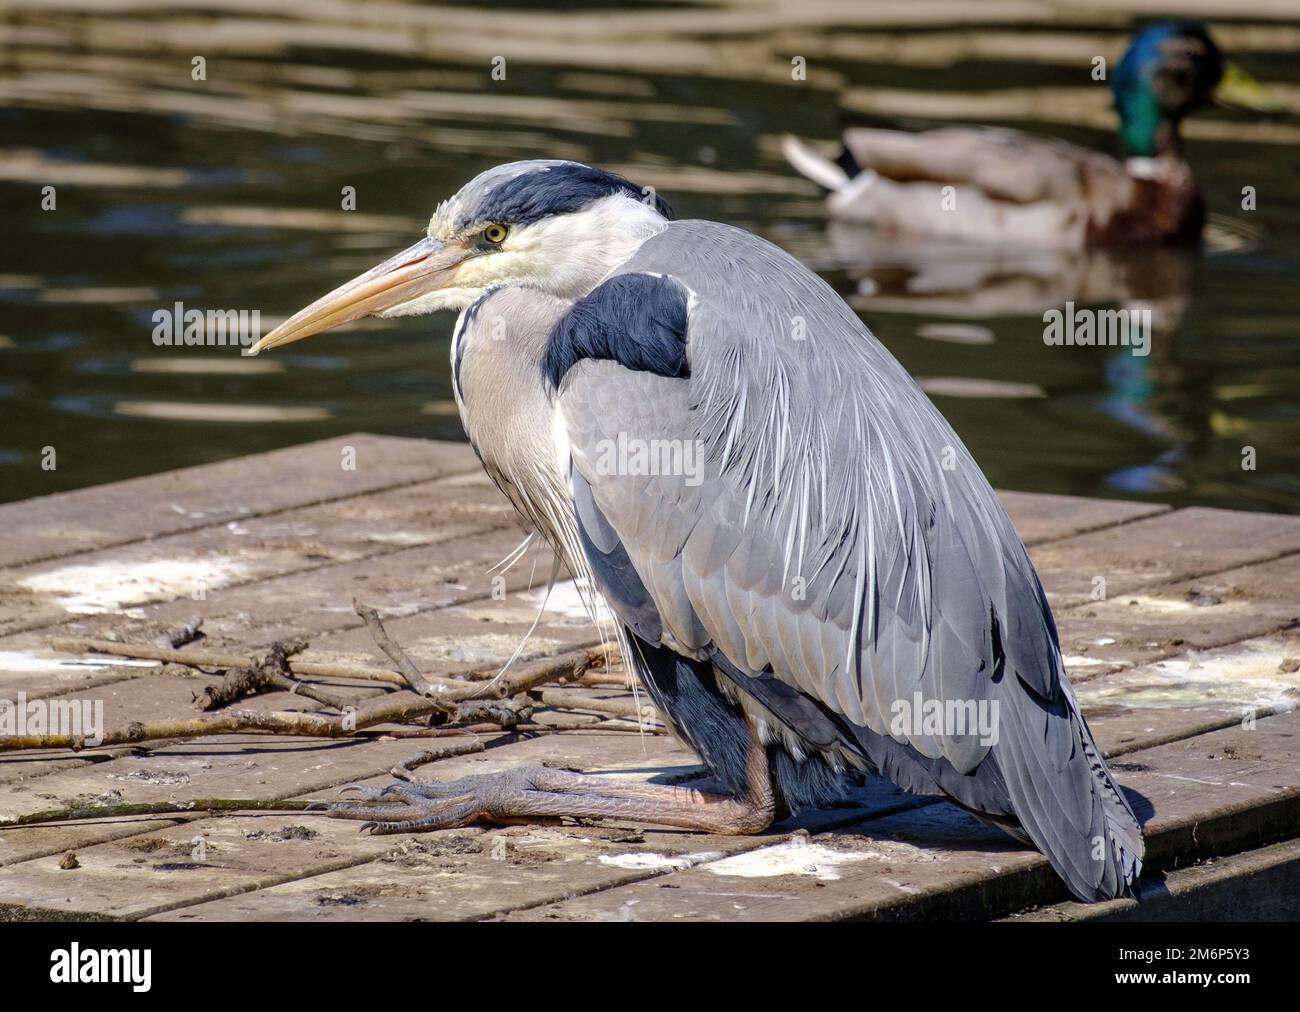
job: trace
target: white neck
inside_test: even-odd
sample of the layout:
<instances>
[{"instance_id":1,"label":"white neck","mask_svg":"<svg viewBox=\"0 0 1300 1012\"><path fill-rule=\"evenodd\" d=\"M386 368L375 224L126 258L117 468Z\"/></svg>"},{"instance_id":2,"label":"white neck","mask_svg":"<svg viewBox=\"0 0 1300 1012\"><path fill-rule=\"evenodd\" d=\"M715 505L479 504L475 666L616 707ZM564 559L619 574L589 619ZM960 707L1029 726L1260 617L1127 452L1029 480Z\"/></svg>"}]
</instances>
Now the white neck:
<instances>
[{"instance_id":1,"label":"white neck","mask_svg":"<svg viewBox=\"0 0 1300 1012\"><path fill-rule=\"evenodd\" d=\"M576 299L586 295L636 252L646 241L666 228L668 223L653 207L624 194L614 194L596 201L580 212L552 217L520 230L517 247L533 268L525 282L561 298Z\"/></svg>"},{"instance_id":2,"label":"white neck","mask_svg":"<svg viewBox=\"0 0 1300 1012\"><path fill-rule=\"evenodd\" d=\"M523 285L572 301L585 296L669 223L652 207L624 194L614 194L595 201L581 211L549 217L531 225L514 227L500 250L471 258L457 268L453 287L429 293L388 310L383 316L421 315L444 309L464 310L489 288L506 285Z\"/></svg>"}]
</instances>

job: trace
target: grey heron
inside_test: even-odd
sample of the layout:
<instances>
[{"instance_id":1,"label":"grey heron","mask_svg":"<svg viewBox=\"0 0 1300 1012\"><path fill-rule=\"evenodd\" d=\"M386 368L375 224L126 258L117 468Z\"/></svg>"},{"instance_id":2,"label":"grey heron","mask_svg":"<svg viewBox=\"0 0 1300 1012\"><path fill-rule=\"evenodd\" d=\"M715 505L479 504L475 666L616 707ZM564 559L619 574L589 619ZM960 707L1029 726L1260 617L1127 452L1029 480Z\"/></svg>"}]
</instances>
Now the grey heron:
<instances>
[{"instance_id":1,"label":"grey heron","mask_svg":"<svg viewBox=\"0 0 1300 1012\"><path fill-rule=\"evenodd\" d=\"M467 435L488 474L576 576L599 589L617 621L624 654L677 734L699 754L719 790L613 783L607 778L534 767L434 784L397 783L328 809L383 833L454 827L479 819L538 817L620 818L717 833L758 833L792 810L832 803L868 774L882 774L907 791L944 798L1041 850L1077 897L1095 901L1129 892L1140 871L1144 843L1133 810L1108 771L1067 682L1050 607L1020 538L969 451L907 373L827 284L783 250L743 230L708 221L675 221L665 202L621 177L574 162L534 160L487 169L437 208L424 239L295 314L256 343L255 353L361 318L460 310L450 351L454 391ZM662 467L610 448L680 448ZM976 712L994 714L989 727L977 727Z\"/></svg>"}]
</instances>

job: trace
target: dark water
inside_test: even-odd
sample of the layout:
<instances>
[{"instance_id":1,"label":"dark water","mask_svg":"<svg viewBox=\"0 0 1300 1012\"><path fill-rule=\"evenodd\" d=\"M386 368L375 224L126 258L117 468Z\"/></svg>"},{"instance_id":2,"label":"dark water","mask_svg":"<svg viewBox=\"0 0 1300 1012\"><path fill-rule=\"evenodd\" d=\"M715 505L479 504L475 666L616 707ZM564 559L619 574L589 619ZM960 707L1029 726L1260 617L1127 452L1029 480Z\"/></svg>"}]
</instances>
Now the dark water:
<instances>
[{"instance_id":1,"label":"dark water","mask_svg":"<svg viewBox=\"0 0 1300 1012\"><path fill-rule=\"evenodd\" d=\"M1186 145L1215 220L1207 250L1105 257L890 243L825 222L818 195L785 167L776 147L782 133L833 137L843 94L861 119L918 126L936 121L893 116L912 94L985 101L988 115L971 116L1111 150L1105 105L1086 75L1093 52L1117 53L1128 23L874 25L876 7L846 4L843 24L767 22L738 7L663 6L636 14L586 5L563 15L506 8L385 7L379 12L291 3L271 15L250 4L213 2L200 13L167 15L7 4L0 67L0 500L16 499L357 431L462 439L447 376L451 316L410 319L327 335L251 361L231 350L155 347L151 314L162 308L261 310L263 328L416 238L436 203L485 166L520 157L575 157L621 170L669 197L681 217L706 217L746 226L791 249L824 274L926 387L999 487L1300 513L1300 119L1208 111ZM1041 314L1070 300L1089 306L1152 307L1156 329L1147 358L1119 349L1046 347ZM1300 107L1300 26L1223 20L1212 25L1246 65ZM1018 107L1023 90L1066 89L1045 123ZM807 54L809 81L790 81L791 54ZM1256 187L1258 210L1240 209L1242 186ZM492 79L492 56L506 54L507 79ZM194 55L206 53L206 81L192 80ZM342 188L355 187L357 210L340 210ZM45 185L55 186L56 209L40 208ZM41 468L47 446L57 450L57 469Z\"/></svg>"}]
</instances>

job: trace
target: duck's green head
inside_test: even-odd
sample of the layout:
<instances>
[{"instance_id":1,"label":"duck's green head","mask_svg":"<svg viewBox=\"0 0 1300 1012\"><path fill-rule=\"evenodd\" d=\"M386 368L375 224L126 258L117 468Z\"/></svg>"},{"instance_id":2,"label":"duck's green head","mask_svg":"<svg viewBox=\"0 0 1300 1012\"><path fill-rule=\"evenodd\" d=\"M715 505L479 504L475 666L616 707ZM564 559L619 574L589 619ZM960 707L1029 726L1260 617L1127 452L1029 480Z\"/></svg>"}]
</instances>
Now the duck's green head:
<instances>
[{"instance_id":1,"label":"duck's green head","mask_svg":"<svg viewBox=\"0 0 1300 1012\"><path fill-rule=\"evenodd\" d=\"M1265 111L1276 111L1280 107L1276 99L1244 71L1227 61L1202 25L1186 22L1160 22L1143 29L1135 37L1112 77L1116 108L1121 120L1121 134L1127 155L1151 157L1177 150L1179 122L1188 112L1212 99L1225 104Z\"/></svg>"}]
</instances>

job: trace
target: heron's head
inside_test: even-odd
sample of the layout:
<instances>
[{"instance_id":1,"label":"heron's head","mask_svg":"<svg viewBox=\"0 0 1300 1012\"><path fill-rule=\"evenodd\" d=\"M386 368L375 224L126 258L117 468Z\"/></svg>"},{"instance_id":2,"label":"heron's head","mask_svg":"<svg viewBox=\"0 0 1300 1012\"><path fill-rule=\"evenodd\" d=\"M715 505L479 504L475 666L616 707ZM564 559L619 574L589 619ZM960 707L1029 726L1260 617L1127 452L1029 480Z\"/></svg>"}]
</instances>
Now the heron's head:
<instances>
[{"instance_id":1,"label":"heron's head","mask_svg":"<svg viewBox=\"0 0 1300 1012\"><path fill-rule=\"evenodd\" d=\"M1111 82L1121 123L1121 132L1128 155L1152 157L1177 143L1176 126L1187 113L1209 101L1232 107L1266 111L1281 111L1278 99L1233 62L1227 61L1204 27L1196 23L1167 21L1152 24L1136 34L1114 74Z\"/></svg>"},{"instance_id":2,"label":"heron's head","mask_svg":"<svg viewBox=\"0 0 1300 1012\"><path fill-rule=\"evenodd\" d=\"M286 344L367 316L419 315L445 309L464 309L490 288L514 284L532 286L568 299L585 295L644 242L664 228L672 216L669 207L650 190L643 190L620 176L572 161L535 160L503 164L480 174L436 209L425 238L309 305L263 337L251 349L252 353Z\"/></svg>"}]
</instances>

